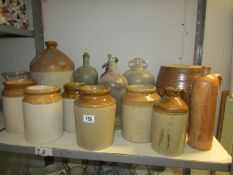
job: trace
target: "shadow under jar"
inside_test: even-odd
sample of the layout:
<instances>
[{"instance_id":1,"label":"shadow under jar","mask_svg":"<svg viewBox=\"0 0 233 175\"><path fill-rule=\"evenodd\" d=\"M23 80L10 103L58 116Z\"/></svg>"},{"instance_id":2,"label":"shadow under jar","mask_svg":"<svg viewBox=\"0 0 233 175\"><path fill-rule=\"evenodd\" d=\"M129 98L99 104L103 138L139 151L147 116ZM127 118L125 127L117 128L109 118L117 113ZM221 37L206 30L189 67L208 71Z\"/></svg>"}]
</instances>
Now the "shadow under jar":
<instances>
[{"instance_id":1,"label":"shadow under jar","mask_svg":"<svg viewBox=\"0 0 233 175\"><path fill-rule=\"evenodd\" d=\"M25 95L23 102L24 123L25 129L25 137L28 142L35 143L47 143L55 140L62 136L63 132L63 109L62 98L60 94L60 89L54 86L44 85L37 85L33 86L30 86L24 89Z\"/></svg>"},{"instance_id":2,"label":"shadow under jar","mask_svg":"<svg viewBox=\"0 0 233 175\"><path fill-rule=\"evenodd\" d=\"M96 150L103 149L111 145L113 141L114 126L115 118L116 106L116 102L114 98L110 96L110 88L100 85L84 85L79 88L80 95L79 99L75 100L75 122L76 130L77 142L79 146L85 149L92 150Z\"/></svg>"}]
</instances>

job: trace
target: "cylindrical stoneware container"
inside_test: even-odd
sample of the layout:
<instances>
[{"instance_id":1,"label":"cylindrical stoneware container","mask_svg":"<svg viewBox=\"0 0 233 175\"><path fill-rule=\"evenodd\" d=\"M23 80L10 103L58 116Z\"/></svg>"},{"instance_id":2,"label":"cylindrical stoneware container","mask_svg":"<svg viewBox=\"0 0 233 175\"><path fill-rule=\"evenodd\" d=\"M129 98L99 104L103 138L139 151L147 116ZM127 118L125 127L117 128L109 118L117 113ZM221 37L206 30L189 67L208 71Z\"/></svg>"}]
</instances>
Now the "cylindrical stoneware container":
<instances>
[{"instance_id":1,"label":"cylindrical stoneware container","mask_svg":"<svg viewBox=\"0 0 233 175\"><path fill-rule=\"evenodd\" d=\"M79 98L79 86L84 85L84 83L71 82L64 84L64 90L65 90L62 95L63 99L63 108L64 126L64 130L70 132L75 132L75 122L74 107L74 103L75 99Z\"/></svg>"},{"instance_id":2,"label":"cylindrical stoneware container","mask_svg":"<svg viewBox=\"0 0 233 175\"><path fill-rule=\"evenodd\" d=\"M152 123L152 148L159 153L170 156L175 156L179 155L183 153L184 149L186 134L188 118L188 107L185 103L179 96L180 90L172 88L166 88L164 96L156 103L154 105Z\"/></svg>"},{"instance_id":3,"label":"cylindrical stoneware container","mask_svg":"<svg viewBox=\"0 0 233 175\"><path fill-rule=\"evenodd\" d=\"M35 85L37 86L32 86L25 88L24 93L25 91L25 96L23 100L24 125L25 127L25 137L28 142L35 143L47 143L55 140L59 138L63 133L63 109L62 98L60 94L60 89L54 86L44 85Z\"/></svg>"},{"instance_id":4,"label":"cylindrical stoneware container","mask_svg":"<svg viewBox=\"0 0 233 175\"><path fill-rule=\"evenodd\" d=\"M24 95L24 88L28 86L35 85L37 81L26 79L20 79L18 80L8 80L3 83L4 84L4 88L2 92L3 110L4 119L6 131L10 133L22 133L24 130L23 111L23 107L22 102Z\"/></svg>"},{"instance_id":5,"label":"cylindrical stoneware container","mask_svg":"<svg viewBox=\"0 0 233 175\"><path fill-rule=\"evenodd\" d=\"M189 105L191 92L192 88L192 82L194 77L201 74L201 72L202 66L193 65L183 64L170 64L166 65L162 65L160 68L160 69L156 82L156 87L158 92L162 91L168 87L172 87L182 89L180 96L186 103L187 104Z\"/></svg>"},{"instance_id":6,"label":"cylindrical stoneware container","mask_svg":"<svg viewBox=\"0 0 233 175\"><path fill-rule=\"evenodd\" d=\"M85 85L79 87L80 96L75 102L75 120L76 128L77 142L79 146L85 149L92 150L97 150L105 148L111 145L113 140L114 125L115 119L116 106L116 102L114 98L110 96L110 88L103 86L97 86Z\"/></svg>"},{"instance_id":7,"label":"cylindrical stoneware container","mask_svg":"<svg viewBox=\"0 0 233 175\"><path fill-rule=\"evenodd\" d=\"M203 66L202 71L202 75L195 77L192 85L193 85L191 97L190 112L190 124L188 134L188 144L197 149L202 150L207 150L211 149L214 134L215 118L217 102L218 92L220 85L222 81L222 76L219 74L209 74L212 68Z\"/></svg>"},{"instance_id":8,"label":"cylindrical stoneware container","mask_svg":"<svg viewBox=\"0 0 233 175\"><path fill-rule=\"evenodd\" d=\"M129 141L134 142L147 142L151 141L151 125L153 106L154 103L160 99L159 95L155 93L156 89L153 85L130 85L128 86L127 87L127 92L125 96L123 97L122 102L122 136Z\"/></svg>"}]
</instances>

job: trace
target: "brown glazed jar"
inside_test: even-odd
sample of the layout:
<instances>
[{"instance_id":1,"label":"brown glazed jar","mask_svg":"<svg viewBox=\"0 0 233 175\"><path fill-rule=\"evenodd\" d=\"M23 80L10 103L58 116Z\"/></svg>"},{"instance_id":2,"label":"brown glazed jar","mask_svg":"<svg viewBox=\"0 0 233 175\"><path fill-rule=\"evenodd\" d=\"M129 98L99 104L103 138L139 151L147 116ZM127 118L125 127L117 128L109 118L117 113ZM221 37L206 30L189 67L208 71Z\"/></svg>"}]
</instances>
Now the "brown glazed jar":
<instances>
[{"instance_id":1,"label":"brown glazed jar","mask_svg":"<svg viewBox=\"0 0 233 175\"><path fill-rule=\"evenodd\" d=\"M64 84L64 91L62 95L63 99L63 108L64 126L64 130L70 132L75 132L75 124L74 107L74 103L75 99L79 98L79 87L85 84L83 83L71 82Z\"/></svg>"},{"instance_id":2,"label":"brown glazed jar","mask_svg":"<svg viewBox=\"0 0 233 175\"><path fill-rule=\"evenodd\" d=\"M153 116L152 121L152 148L159 153L170 156L176 156L182 154L184 150L186 135L188 119L188 107L183 100L179 97L180 91L179 89L175 89L171 87L165 88L165 93L161 99L158 102L154 104Z\"/></svg>"},{"instance_id":3,"label":"brown glazed jar","mask_svg":"<svg viewBox=\"0 0 233 175\"><path fill-rule=\"evenodd\" d=\"M6 131L10 133L22 133L24 130L23 110L22 102L24 95L24 88L36 84L36 81L28 79L21 79L17 80L8 80L3 83L4 87L3 91L2 92L2 96L3 110L4 120Z\"/></svg>"},{"instance_id":4,"label":"brown glazed jar","mask_svg":"<svg viewBox=\"0 0 233 175\"><path fill-rule=\"evenodd\" d=\"M195 77L192 85L192 89L190 109L190 118L188 136L188 144L193 147L200 150L207 150L211 149L213 138L214 133L215 119L217 100L219 87L222 81L222 76L219 74L209 74L212 68L210 67L203 66L202 71L202 75Z\"/></svg>"},{"instance_id":5,"label":"brown glazed jar","mask_svg":"<svg viewBox=\"0 0 233 175\"><path fill-rule=\"evenodd\" d=\"M24 89L25 96L23 100L23 109L25 129L25 138L28 142L33 143L47 143L55 140L62 136L63 132L63 113L62 98L60 94L60 89L54 86L46 85L37 85L33 86L30 86Z\"/></svg>"},{"instance_id":6,"label":"brown glazed jar","mask_svg":"<svg viewBox=\"0 0 233 175\"><path fill-rule=\"evenodd\" d=\"M156 88L152 85L140 84L142 85L128 85L127 87L127 91L125 95L122 99L122 136L127 140L133 142L137 142L141 143L146 142L150 142L151 140L151 125L153 106L154 103L159 100L160 96L156 93Z\"/></svg>"},{"instance_id":7,"label":"brown glazed jar","mask_svg":"<svg viewBox=\"0 0 233 175\"><path fill-rule=\"evenodd\" d=\"M111 145L113 140L114 124L115 120L116 104L116 100L110 96L110 88L102 85L84 85L79 88L80 96L75 102L75 120L76 130L77 142L79 146L85 149L92 150L96 150L103 149Z\"/></svg>"},{"instance_id":8,"label":"brown glazed jar","mask_svg":"<svg viewBox=\"0 0 233 175\"><path fill-rule=\"evenodd\" d=\"M30 74L33 79L37 80L39 84L54 85L58 86L61 89L63 89L63 85L66 83L71 81L74 69L74 65L70 58L63 53L57 49L57 42L53 41L47 41L45 43L47 47L41 54L36 56L32 61L30 64Z\"/></svg>"}]
</instances>

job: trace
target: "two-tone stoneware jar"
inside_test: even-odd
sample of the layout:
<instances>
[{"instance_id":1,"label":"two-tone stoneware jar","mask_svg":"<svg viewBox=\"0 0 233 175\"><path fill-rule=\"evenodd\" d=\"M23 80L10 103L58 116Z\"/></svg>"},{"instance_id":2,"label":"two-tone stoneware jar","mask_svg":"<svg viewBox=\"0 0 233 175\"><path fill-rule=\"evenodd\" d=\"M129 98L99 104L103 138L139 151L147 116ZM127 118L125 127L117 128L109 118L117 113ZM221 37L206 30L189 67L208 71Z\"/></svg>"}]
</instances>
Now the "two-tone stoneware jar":
<instances>
[{"instance_id":1,"label":"two-tone stoneware jar","mask_svg":"<svg viewBox=\"0 0 233 175\"><path fill-rule=\"evenodd\" d=\"M79 86L84 85L84 83L71 82L64 84L64 91L62 95L63 99L63 108L64 126L64 130L70 132L75 132L75 122L74 107L74 103L75 99L79 98Z\"/></svg>"},{"instance_id":2,"label":"two-tone stoneware jar","mask_svg":"<svg viewBox=\"0 0 233 175\"><path fill-rule=\"evenodd\" d=\"M26 79L21 79L17 80L8 80L3 83L4 87L4 88L2 92L2 99L3 111L5 127L6 131L10 133L22 133L24 130L23 112L23 108L22 101L24 97L24 88L28 86L35 85L37 81Z\"/></svg>"},{"instance_id":3,"label":"two-tone stoneware jar","mask_svg":"<svg viewBox=\"0 0 233 175\"><path fill-rule=\"evenodd\" d=\"M111 145L113 140L114 125L115 119L116 106L116 102L114 98L110 96L110 88L100 85L96 86L92 85L85 85L79 87L80 96L75 102L75 118L77 142L79 146L85 149L92 150L96 150L103 149Z\"/></svg>"},{"instance_id":4,"label":"two-tone stoneware jar","mask_svg":"<svg viewBox=\"0 0 233 175\"><path fill-rule=\"evenodd\" d=\"M70 58L63 53L59 50L57 48L57 42L53 41L47 41L45 43L47 47L43 52L35 57L30 64L30 75L33 79L37 80L39 84L54 85L58 86L62 91L64 84L71 81L72 79L74 69L74 65Z\"/></svg>"},{"instance_id":5,"label":"two-tone stoneware jar","mask_svg":"<svg viewBox=\"0 0 233 175\"><path fill-rule=\"evenodd\" d=\"M176 156L182 154L184 150L186 135L188 119L188 111L189 113L188 107L184 101L179 97L180 89L169 87L165 89L165 93L162 97L158 102L154 104L154 107L152 121L152 148L159 153L170 156Z\"/></svg>"},{"instance_id":6,"label":"two-tone stoneware jar","mask_svg":"<svg viewBox=\"0 0 233 175\"><path fill-rule=\"evenodd\" d=\"M151 141L151 125L153 106L154 103L159 100L159 96L156 92L155 93L156 89L153 85L148 85L144 84L146 85L131 85L127 86L127 92L125 96L123 97L122 102L122 136L129 141L134 142L147 142Z\"/></svg>"},{"instance_id":7,"label":"two-tone stoneware jar","mask_svg":"<svg viewBox=\"0 0 233 175\"><path fill-rule=\"evenodd\" d=\"M59 138L63 133L63 109L62 98L60 94L60 89L54 86L46 85L36 85L25 88L24 92L25 94L23 101L24 124L25 128L25 137L28 142L35 143L47 143L55 140Z\"/></svg>"}]
</instances>

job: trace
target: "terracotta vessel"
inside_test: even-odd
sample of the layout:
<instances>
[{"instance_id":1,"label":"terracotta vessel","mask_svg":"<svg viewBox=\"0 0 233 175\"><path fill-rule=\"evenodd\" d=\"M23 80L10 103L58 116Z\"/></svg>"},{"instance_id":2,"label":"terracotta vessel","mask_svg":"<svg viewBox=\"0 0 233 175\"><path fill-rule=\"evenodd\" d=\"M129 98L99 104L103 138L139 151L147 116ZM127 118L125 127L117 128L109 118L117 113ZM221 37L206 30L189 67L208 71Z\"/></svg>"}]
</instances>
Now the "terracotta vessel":
<instances>
[{"instance_id":1,"label":"terracotta vessel","mask_svg":"<svg viewBox=\"0 0 233 175\"><path fill-rule=\"evenodd\" d=\"M209 74L212 68L203 66L201 75L194 78L192 86L193 86L192 91L191 97L190 112L190 124L188 134L188 144L193 147L200 150L207 150L211 149L213 138L214 133L215 119L217 100L219 87L222 81L222 76L219 74Z\"/></svg>"},{"instance_id":2,"label":"terracotta vessel","mask_svg":"<svg viewBox=\"0 0 233 175\"><path fill-rule=\"evenodd\" d=\"M2 98L3 112L5 128L7 132L12 133L20 133L24 132L24 128L23 111L22 102L24 95L24 88L36 84L36 81L28 79L20 79L18 80L8 80L3 83L4 87L3 91L2 92Z\"/></svg>"},{"instance_id":3,"label":"terracotta vessel","mask_svg":"<svg viewBox=\"0 0 233 175\"><path fill-rule=\"evenodd\" d=\"M60 89L54 86L46 85L37 85L33 86L30 86L24 89L25 96L23 100L23 109L25 129L25 137L28 142L35 143L47 143L55 140L62 136L63 132L63 113L62 98L60 94Z\"/></svg>"},{"instance_id":4,"label":"terracotta vessel","mask_svg":"<svg viewBox=\"0 0 233 175\"><path fill-rule=\"evenodd\" d=\"M71 82L74 69L74 65L70 58L63 53L57 49L57 42L53 41L47 41L45 43L47 47L41 54L36 56L32 61L30 64L30 74L32 78L36 80L40 84L51 85L55 85L59 87L62 91L64 83Z\"/></svg>"},{"instance_id":5,"label":"terracotta vessel","mask_svg":"<svg viewBox=\"0 0 233 175\"><path fill-rule=\"evenodd\" d=\"M155 92L156 90L154 86L150 85L131 85L127 86L127 92L125 96L123 97L122 102L122 136L127 140L133 142L147 142L151 141L151 125L153 106L154 103L160 99L159 95Z\"/></svg>"},{"instance_id":6,"label":"terracotta vessel","mask_svg":"<svg viewBox=\"0 0 233 175\"><path fill-rule=\"evenodd\" d=\"M165 90L165 95L156 103L154 105L152 124L152 148L159 153L170 156L176 156L182 154L184 150L185 141L187 128L188 118L188 107L185 103L179 96L180 91L181 90L167 87Z\"/></svg>"},{"instance_id":7,"label":"terracotta vessel","mask_svg":"<svg viewBox=\"0 0 233 175\"><path fill-rule=\"evenodd\" d=\"M155 79L153 75L150 71L146 70L147 66L148 66L148 62L145 60L141 58L134 58L133 60L129 61L128 67L129 65L130 70L128 70L123 74L126 78L128 80L128 84L130 85L137 84L144 84L155 85Z\"/></svg>"},{"instance_id":8,"label":"terracotta vessel","mask_svg":"<svg viewBox=\"0 0 233 175\"><path fill-rule=\"evenodd\" d=\"M112 57L109 53L108 58L108 62L105 64L107 67L106 71L101 78L99 82L99 84L105 85L111 89L111 95L116 101L116 114L115 127L116 129L120 129L121 128L122 110L122 105L121 101L126 92L126 87L128 84L127 80L124 76L117 72L117 65L118 59L116 57Z\"/></svg>"},{"instance_id":9,"label":"terracotta vessel","mask_svg":"<svg viewBox=\"0 0 233 175\"><path fill-rule=\"evenodd\" d=\"M79 98L79 87L85 84L83 83L69 82L64 85L64 91L62 95L63 99L63 108L64 126L64 130L70 132L75 132L75 122L74 107L74 103L75 99Z\"/></svg>"},{"instance_id":10,"label":"terracotta vessel","mask_svg":"<svg viewBox=\"0 0 233 175\"><path fill-rule=\"evenodd\" d=\"M86 51L83 55L83 66L80 67L76 69L75 73L74 74L74 81L79 82L85 83L87 85L97 85L98 83L98 74L95 68L94 68L89 65L90 60L90 56Z\"/></svg>"},{"instance_id":11,"label":"terracotta vessel","mask_svg":"<svg viewBox=\"0 0 233 175\"><path fill-rule=\"evenodd\" d=\"M115 118L116 106L116 102L114 98L110 96L110 88L105 86L97 85L99 86L84 85L79 88L80 93L80 97L75 101L75 120L76 130L77 142L79 146L85 149L92 150L96 150L103 149L111 145L113 140L113 135Z\"/></svg>"},{"instance_id":12,"label":"terracotta vessel","mask_svg":"<svg viewBox=\"0 0 233 175\"><path fill-rule=\"evenodd\" d=\"M170 64L168 65L162 65L160 68L160 69L156 82L156 87L158 92L162 95L163 91L166 87L171 87L178 88L183 90L180 95L183 100L189 105L191 92L192 88L192 82L195 76L200 75L201 73L202 66L191 65L181 64Z\"/></svg>"}]
</instances>

